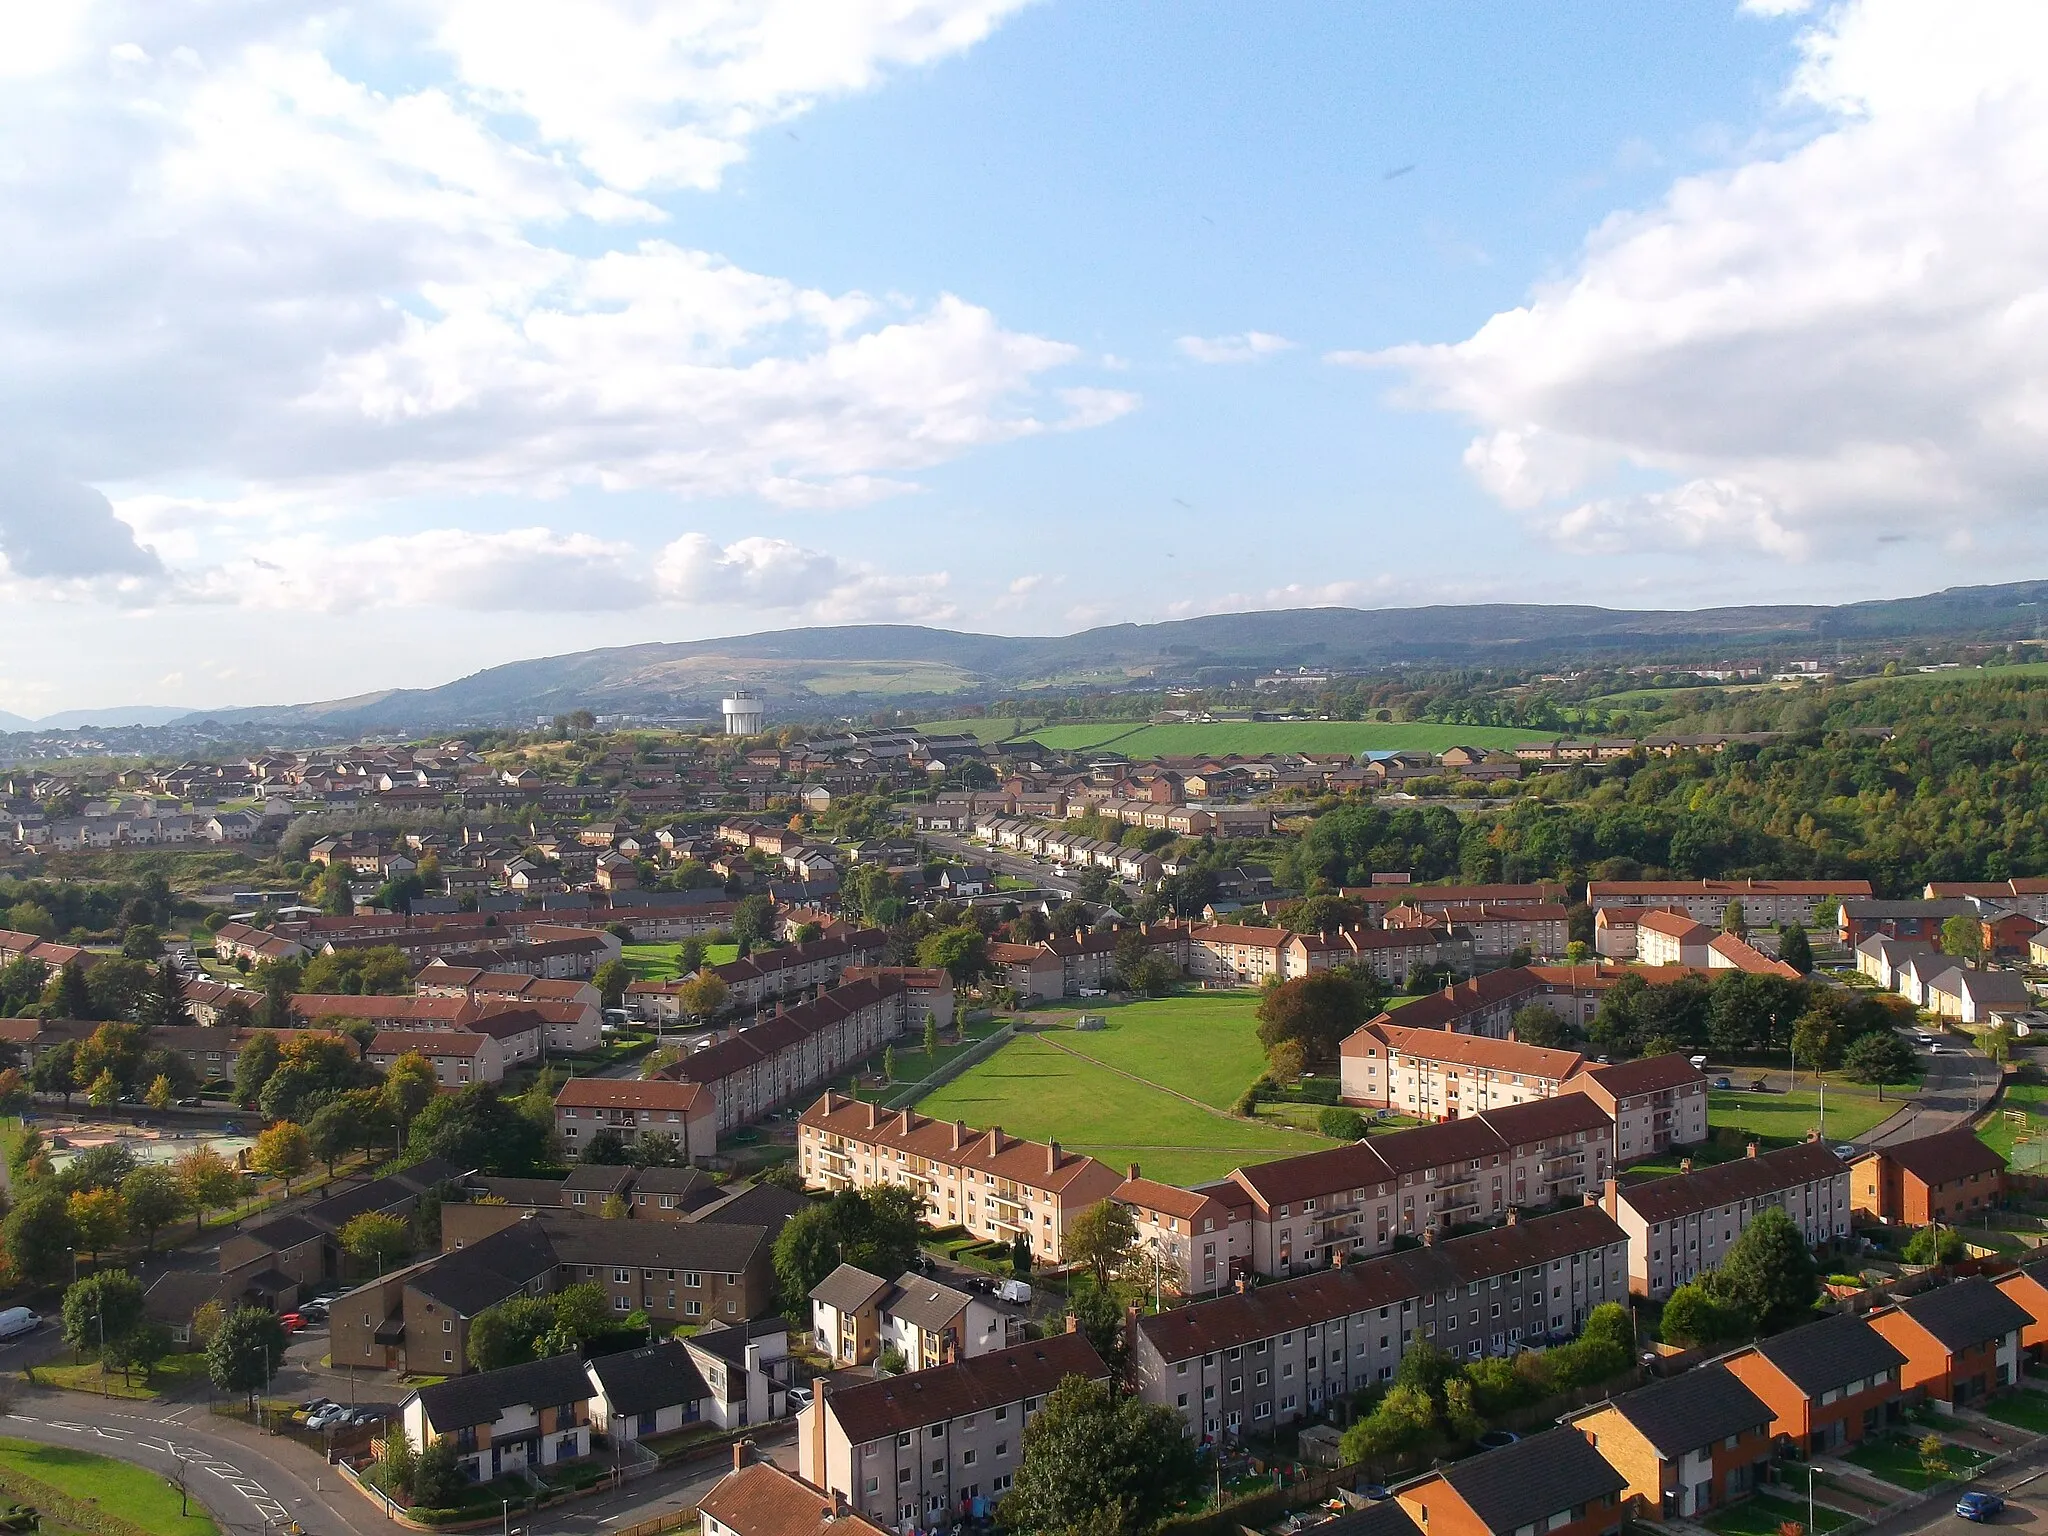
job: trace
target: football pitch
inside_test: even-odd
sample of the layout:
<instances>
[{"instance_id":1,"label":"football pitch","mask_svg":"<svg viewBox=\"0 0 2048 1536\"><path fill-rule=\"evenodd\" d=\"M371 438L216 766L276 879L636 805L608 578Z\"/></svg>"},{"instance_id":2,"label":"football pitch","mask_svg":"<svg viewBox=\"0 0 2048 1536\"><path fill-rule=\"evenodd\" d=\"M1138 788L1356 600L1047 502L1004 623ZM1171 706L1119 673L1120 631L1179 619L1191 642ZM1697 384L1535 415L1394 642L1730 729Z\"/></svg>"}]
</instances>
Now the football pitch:
<instances>
[{"instance_id":1,"label":"football pitch","mask_svg":"<svg viewBox=\"0 0 2048 1536\"><path fill-rule=\"evenodd\" d=\"M1137 1162L1147 1176L1184 1185L1221 1178L1236 1166L1328 1147L1334 1142L1265 1120L1246 1120L1228 1114L1229 1108L1262 1071L1265 1060L1256 1036L1253 994L1173 997L1086 1009L1108 1023L1101 1031L1074 1031L1072 1013L1059 1013L1056 1027L1018 1036L992 1056L917 1104L918 1113L1032 1139L1058 1141L1064 1149L1088 1153L1118 1169Z\"/></svg>"}]
</instances>

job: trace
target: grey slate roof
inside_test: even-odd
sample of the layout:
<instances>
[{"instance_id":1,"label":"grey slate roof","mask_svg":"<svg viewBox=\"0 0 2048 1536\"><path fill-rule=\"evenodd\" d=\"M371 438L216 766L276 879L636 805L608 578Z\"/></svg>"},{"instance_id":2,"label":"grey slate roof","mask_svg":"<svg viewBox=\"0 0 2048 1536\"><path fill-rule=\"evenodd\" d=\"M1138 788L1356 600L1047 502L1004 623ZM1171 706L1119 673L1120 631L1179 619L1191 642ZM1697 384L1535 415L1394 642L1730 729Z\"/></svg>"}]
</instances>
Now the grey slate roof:
<instances>
[{"instance_id":1,"label":"grey slate roof","mask_svg":"<svg viewBox=\"0 0 2048 1536\"><path fill-rule=\"evenodd\" d=\"M460 1316L468 1317L526 1288L533 1280L550 1274L558 1261L545 1229L523 1220L427 1264L408 1285L422 1294L451 1308Z\"/></svg>"},{"instance_id":2,"label":"grey slate roof","mask_svg":"<svg viewBox=\"0 0 2048 1536\"><path fill-rule=\"evenodd\" d=\"M527 1404L540 1408L587 1400L593 1392L579 1355L569 1353L490 1371L471 1374L419 1389L415 1394L435 1431L442 1432L493 1422L508 1407Z\"/></svg>"},{"instance_id":3,"label":"grey slate roof","mask_svg":"<svg viewBox=\"0 0 2048 1536\"><path fill-rule=\"evenodd\" d=\"M2032 1320L2030 1314L1987 1279L1974 1277L1900 1301L1898 1309L1924 1328L1953 1353L2025 1328Z\"/></svg>"},{"instance_id":4,"label":"grey slate roof","mask_svg":"<svg viewBox=\"0 0 2048 1536\"><path fill-rule=\"evenodd\" d=\"M1421 1536L1420 1529L1397 1500L1387 1499L1369 1505L1363 1509L1347 1513L1330 1522L1315 1527L1318 1536Z\"/></svg>"},{"instance_id":5,"label":"grey slate roof","mask_svg":"<svg viewBox=\"0 0 2048 1536\"><path fill-rule=\"evenodd\" d=\"M970 1303L972 1298L965 1293L914 1274L907 1274L898 1280L899 1293L887 1304L889 1314L925 1331L937 1332L958 1316Z\"/></svg>"},{"instance_id":6,"label":"grey slate roof","mask_svg":"<svg viewBox=\"0 0 2048 1536\"><path fill-rule=\"evenodd\" d=\"M719 1204L709 1206L688 1217L692 1223L758 1226L765 1229L771 1242L778 1236L786 1222L813 1203L807 1197L770 1185L754 1184Z\"/></svg>"},{"instance_id":7,"label":"grey slate roof","mask_svg":"<svg viewBox=\"0 0 2048 1536\"><path fill-rule=\"evenodd\" d=\"M881 1278L850 1264L841 1264L811 1291L810 1299L840 1312L857 1311L890 1289L890 1284Z\"/></svg>"},{"instance_id":8,"label":"grey slate roof","mask_svg":"<svg viewBox=\"0 0 2048 1536\"><path fill-rule=\"evenodd\" d=\"M1811 1398L1859 1379L1896 1370L1905 1364L1905 1356L1857 1315L1845 1313L1796 1328L1759 1342L1754 1349Z\"/></svg>"},{"instance_id":9,"label":"grey slate roof","mask_svg":"<svg viewBox=\"0 0 2048 1536\"><path fill-rule=\"evenodd\" d=\"M329 1235L329 1229L314 1223L302 1214L287 1214L247 1230L244 1235L262 1242L275 1251L283 1251L310 1241L322 1239Z\"/></svg>"},{"instance_id":10,"label":"grey slate roof","mask_svg":"<svg viewBox=\"0 0 2048 1536\"><path fill-rule=\"evenodd\" d=\"M614 1413L637 1414L702 1400L712 1395L685 1348L678 1343L665 1343L594 1358L588 1365Z\"/></svg>"},{"instance_id":11,"label":"grey slate roof","mask_svg":"<svg viewBox=\"0 0 2048 1536\"><path fill-rule=\"evenodd\" d=\"M1454 1463L1439 1474L1490 1531L1505 1533L1602 1496L1621 1493L1627 1482L1575 1429L1560 1427L1522 1439L1517 1443Z\"/></svg>"},{"instance_id":12,"label":"grey slate roof","mask_svg":"<svg viewBox=\"0 0 2048 1536\"><path fill-rule=\"evenodd\" d=\"M1714 1363L1621 1395L1607 1405L1619 1412L1667 1459L1677 1460L1695 1449L1752 1429L1768 1427L1773 1417L1771 1409L1725 1367Z\"/></svg>"}]
</instances>

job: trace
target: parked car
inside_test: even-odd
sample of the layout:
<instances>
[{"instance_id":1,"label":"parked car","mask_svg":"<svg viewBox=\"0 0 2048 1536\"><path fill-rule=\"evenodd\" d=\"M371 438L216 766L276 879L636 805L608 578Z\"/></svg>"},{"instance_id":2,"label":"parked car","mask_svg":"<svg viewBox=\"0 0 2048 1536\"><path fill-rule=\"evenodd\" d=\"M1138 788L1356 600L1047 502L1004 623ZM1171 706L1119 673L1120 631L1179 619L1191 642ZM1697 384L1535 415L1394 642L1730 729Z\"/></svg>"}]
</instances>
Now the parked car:
<instances>
[{"instance_id":1,"label":"parked car","mask_svg":"<svg viewBox=\"0 0 2048 1536\"><path fill-rule=\"evenodd\" d=\"M1969 1521L1983 1523L1993 1520L2003 1511L2005 1504L2003 1497L1996 1493L1985 1491L1973 1491L1964 1494L1955 1505L1956 1514Z\"/></svg>"},{"instance_id":2,"label":"parked car","mask_svg":"<svg viewBox=\"0 0 2048 1536\"><path fill-rule=\"evenodd\" d=\"M1731 1080L1725 1076L1720 1076L1713 1080L1711 1087L1716 1090L1731 1090L1733 1086Z\"/></svg>"},{"instance_id":3,"label":"parked car","mask_svg":"<svg viewBox=\"0 0 2048 1536\"><path fill-rule=\"evenodd\" d=\"M334 1427L341 1427L348 1419L351 1411L339 1405L330 1404L307 1415L306 1426L309 1430L319 1431Z\"/></svg>"},{"instance_id":4,"label":"parked car","mask_svg":"<svg viewBox=\"0 0 2048 1536\"><path fill-rule=\"evenodd\" d=\"M805 1386L791 1387L787 1395L788 1410L793 1414L810 1405L814 1396L813 1388Z\"/></svg>"},{"instance_id":5,"label":"parked car","mask_svg":"<svg viewBox=\"0 0 2048 1536\"><path fill-rule=\"evenodd\" d=\"M294 1311L281 1314L278 1319L280 1324L288 1334L303 1331L307 1326L306 1320L301 1313Z\"/></svg>"},{"instance_id":6,"label":"parked car","mask_svg":"<svg viewBox=\"0 0 2048 1536\"><path fill-rule=\"evenodd\" d=\"M26 1307L12 1307L0 1312L0 1339L11 1339L32 1332L40 1326L42 1321L38 1313Z\"/></svg>"},{"instance_id":7,"label":"parked car","mask_svg":"<svg viewBox=\"0 0 2048 1536\"><path fill-rule=\"evenodd\" d=\"M1032 1287L1026 1282L1020 1279L1005 1279L995 1289L996 1296L1002 1301L1019 1304L1028 1304L1032 1299Z\"/></svg>"}]
</instances>

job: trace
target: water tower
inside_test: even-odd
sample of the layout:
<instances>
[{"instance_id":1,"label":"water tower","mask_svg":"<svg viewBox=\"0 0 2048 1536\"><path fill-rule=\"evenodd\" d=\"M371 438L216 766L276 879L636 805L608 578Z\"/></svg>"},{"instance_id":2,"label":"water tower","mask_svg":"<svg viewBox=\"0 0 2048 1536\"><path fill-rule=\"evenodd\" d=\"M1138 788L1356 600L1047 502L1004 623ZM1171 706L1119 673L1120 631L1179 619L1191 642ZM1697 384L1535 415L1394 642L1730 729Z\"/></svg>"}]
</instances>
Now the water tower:
<instances>
[{"instance_id":1,"label":"water tower","mask_svg":"<svg viewBox=\"0 0 2048 1536\"><path fill-rule=\"evenodd\" d=\"M758 734L764 729L765 715L763 703L747 688L739 688L734 695L721 700L725 734L729 736L749 736Z\"/></svg>"}]
</instances>

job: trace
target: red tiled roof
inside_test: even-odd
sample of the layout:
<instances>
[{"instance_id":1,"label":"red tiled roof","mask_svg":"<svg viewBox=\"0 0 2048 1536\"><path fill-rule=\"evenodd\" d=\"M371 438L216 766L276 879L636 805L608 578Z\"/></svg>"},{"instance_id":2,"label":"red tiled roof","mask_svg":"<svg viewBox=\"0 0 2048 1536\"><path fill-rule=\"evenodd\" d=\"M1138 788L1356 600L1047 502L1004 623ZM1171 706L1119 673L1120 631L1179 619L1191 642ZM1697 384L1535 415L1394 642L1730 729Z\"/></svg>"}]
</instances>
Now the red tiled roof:
<instances>
[{"instance_id":1,"label":"red tiled roof","mask_svg":"<svg viewBox=\"0 0 2048 1536\"><path fill-rule=\"evenodd\" d=\"M833 1391L821 1399L821 1408L834 1416L851 1445L866 1444L906 1431L1049 1393L1070 1375L1101 1381L1108 1370L1084 1336L1076 1331L999 1350L949 1366L936 1367Z\"/></svg>"},{"instance_id":2,"label":"red tiled roof","mask_svg":"<svg viewBox=\"0 0 2048 1536\"><path fill-rule=\"evenodd\" d=\"M1623 1188L1618 1197L1646 1221L1661 1222L1737 1201L1765 1196L1842 1173L1846 1167L1826 1146L1811 1141Z\"/></svg>"},{"instance_id":3,"label":"red tiled roof","mask_svg":"<svg viewBox=\"0 0 2048 1536\"><path fill-rule=\"evenodd\" d=\"M707 1096L708 1090L699 1083L660 1078L638 1080L594 1077L575 1077L563 1084L555 1099L556 1107L629 1108L655 1110L688 1110Z\"/></svg>"},{"instance_id":4,"label":"red tiled roof","mask_svg":"<svg viewBox=\"0 0 2048 1536\"><path fill-rule=\"evenodd\" d=\"M890 1536L887 1532L857 1514L844 1511L840 1501L770 1463L756 1461L722 1478L700 1501L699 1508L722 1525L745 1536Z\"/></svg>"},{"instance_id":5,"label":"red tiled roof","mask_svg":"<svg viewBox=\"0 0 2048 1536\"><path fill-rule=\"evenodd\" d=\"M1617 1100L1645 1093L1657 1092L1690 1084L1703 1084L1705 1079L1684 1053L1670 1053L1619 1063L1587 1067L1575 1082L1589 1079Z\"/></svg>"},{"instance_id":6,"label":"red tiled roof","mask_svg":"<svg viewBox=\"0 0 2048 1536\"><path fill-rule=\"evenodd\" d=\"M1864 1155L1887 1158L1931 1187L1966 1178L1972 1174L2001 1173L2007 1168L2007 1159L1985 1144L1966 1126L1905 1142L1884 1146Z\"/></svg>"}]
</instances>

